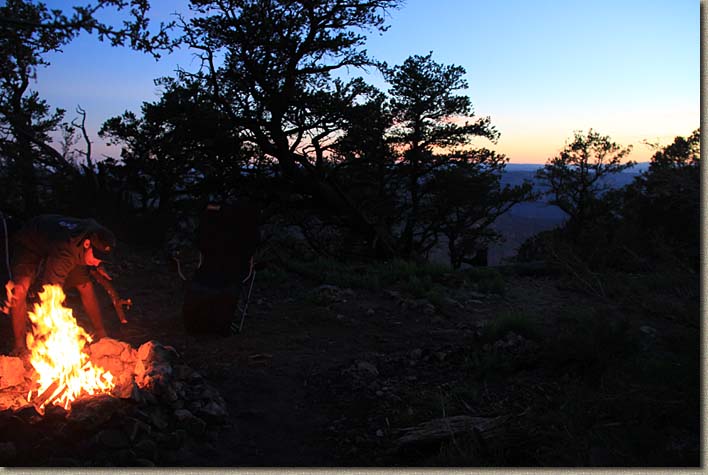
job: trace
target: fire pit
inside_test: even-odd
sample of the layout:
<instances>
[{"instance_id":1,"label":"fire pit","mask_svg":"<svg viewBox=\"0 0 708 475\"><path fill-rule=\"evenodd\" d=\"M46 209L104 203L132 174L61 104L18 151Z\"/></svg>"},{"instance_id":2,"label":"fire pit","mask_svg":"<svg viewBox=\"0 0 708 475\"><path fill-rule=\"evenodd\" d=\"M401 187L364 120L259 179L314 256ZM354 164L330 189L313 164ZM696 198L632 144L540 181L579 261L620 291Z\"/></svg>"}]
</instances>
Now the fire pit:
<instances>
[{"instance_id":1,"label":"fire pit","mask_svg":"<svg viewBox=\"0 0 708 475\"><path fill-rule=\"evenodd\" d=\"M227 415L223 398L196 371L182 363L176 349L153 341L146 342L136 349L125 342L107 338L95 342L77 325L69 309L62 306L63 296L62 289L45 287L40 303L30 315L34 330L28 338L29 360L0 355L0 426L5 428L0 434L0 465L109 466L142 466L179 464L179 456L202 444L206 446L215 439Z\"/></svg>"}]
</instances>

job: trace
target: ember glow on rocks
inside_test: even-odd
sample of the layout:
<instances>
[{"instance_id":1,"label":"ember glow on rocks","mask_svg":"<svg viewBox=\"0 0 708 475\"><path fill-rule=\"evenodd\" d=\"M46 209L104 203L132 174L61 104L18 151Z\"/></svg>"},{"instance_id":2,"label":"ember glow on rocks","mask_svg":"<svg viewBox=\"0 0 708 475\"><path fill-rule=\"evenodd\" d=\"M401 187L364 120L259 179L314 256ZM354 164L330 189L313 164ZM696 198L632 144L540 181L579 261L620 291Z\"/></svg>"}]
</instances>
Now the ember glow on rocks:
<instances>
[{"instance_id":1,"label":"ember glow on rocks","mask_svg":"<svg viewBox=\"0 0 708 475\"><path fill-rule=\"evenodd\" d=\"M92 342L91 336L77 324L71 309L63 306L66 297L60 286L53 285L45 285L39 294L40 302L36 304L33 311L28 312L33 331L27 335L27 347L31 353L30 362L37 374L37 387L30 390L27 399L32 402L42 411L47 404L60 405L69 410L73 401L84 395L108 393L114 388L113 375L104 369L91 363L84 346Z\"/></svg>"}]
</instances>

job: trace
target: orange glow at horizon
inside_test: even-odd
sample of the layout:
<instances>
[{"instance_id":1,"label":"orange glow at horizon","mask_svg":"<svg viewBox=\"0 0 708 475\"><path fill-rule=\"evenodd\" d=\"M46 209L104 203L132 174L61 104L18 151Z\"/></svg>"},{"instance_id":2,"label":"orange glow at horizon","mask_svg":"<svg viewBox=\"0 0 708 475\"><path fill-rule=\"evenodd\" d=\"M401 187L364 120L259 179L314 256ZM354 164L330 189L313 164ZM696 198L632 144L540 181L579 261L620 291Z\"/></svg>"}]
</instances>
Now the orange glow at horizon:
<instances>
[{"instance_id":1,"label":"orange glow at horizon","mask_svg":"<svg viewBox=\"0 0 708 475\"><path fill-rule=\"evenodd\" d=\"M509 163L526 164L544 164L550 159L557 156L564 148L567 141L560 142L554 137L530 136L513 139L506 139L502 136L496 145L488 147L505 155L510 159ZM649 162L656 151L643 141L658 142L662 147L673 142L675 135L651 138L635 137L611 137L620 147L632 146L631 152L626 156L624 161ZM687 137L691 131L682 135Z\"/></svg>"},{"instance_id":2,"label":"orange glow at horizon","mask_svg":"<svg viewBox=\"0 0 708 475\"><path fill-rule=\"evenodd\" d=\"M475 147L485 147L507 156L511 164L543 164L560 153L576 131L587 132L589 127L584 129L580 128L568 129L564 127L550 127L546 125L532 124L522 128L517 121L512 120L507 128L517 129L521 128L525 132L511 134L502 132L508 126L496 124L497 129L501 131L500 138L496 144L481 138L472 141ZM656 135L635 133L631 135L618 133L620 131L614 129L607 132L602 129L594 128L594 130L604 135L609 135L610 139L622 147L631 145L632 149L624 161L649 162L655 151L643 141L656 142L663 146L672 142L677 135L688 136L694 129L688 130L674 134L666 134ZM478 117L458 117L447 118L447 122L462 125L467 121L474 122Z\"/></svg>"},{"instance_id":3,"label":"orange glow at horizon","mask_svg":"<svg viewBox=\"0 0 708 475\"><path fill-rule=\"evenodd\" d=\"M586 106L569 109L550 119L541 115L535 120L529 120L528 111L510 109L504 112L491 114L492 122L501 133L499 141L490 148L509 157L511 163L536 163L541 164L558 155L573 137L576 131L586 133L591 129L605 136L622 147L632 146L632 150L625 159L637 162L648 162L656 151L646 143L658 144L662 147L671 144L677 136L687 137L696 129L700 127L700 112L698 106L667 103L658 108L644 102L632 102L620 109L613 107L601 101L596 104L586 104Z\"/></svg>"}]
</instances>

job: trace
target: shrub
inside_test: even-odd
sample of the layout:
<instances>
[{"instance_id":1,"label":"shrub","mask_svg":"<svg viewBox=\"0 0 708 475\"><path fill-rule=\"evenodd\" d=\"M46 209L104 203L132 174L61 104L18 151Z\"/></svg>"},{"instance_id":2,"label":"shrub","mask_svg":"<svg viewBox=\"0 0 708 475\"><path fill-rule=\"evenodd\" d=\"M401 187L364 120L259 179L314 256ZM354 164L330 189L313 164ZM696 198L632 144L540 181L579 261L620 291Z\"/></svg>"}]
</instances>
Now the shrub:
<instances>
[{"instance_id":1,"label":"shrub","mask_svg":"<svg viewBox=\"0 0 708 475\"><path fill-rule=\"evenodd\" d=\"M513 332L528 339L536 340L540 340L540 330L538 325L534 319L527 314L519 311L507 311L500 314L485 327L481 336L482 340L486 342L493 342L499 340L509 333Z\"/></svg>"},{"instance_id":2,"label":"shrub","mask_svg":"<svg viewBox=\"0 0 708 475\"><path fill-rule=\"evenodd\" d=\"M275 285L284 283L288 280L288 276L286 272L281 267L275 266L271 266L258 272L257 276L260 283L264 283Z\"/></svg>"},{"instance_id":3,"label":"shrub","mask_svg":"<svg viewBox=\"0 0 708 475\"><path fill-rule=\"evenodd\" d=\"M462 271L470 283L474 284L478 291L488 294L504 295L506 291L506 287L504 278L500 272L496 269L485 267L474 268L466 269Z\"/></svg>"},{"instance_id":4,"label":"shrub","mask_svg":"<svg viewBox=\"0 0 708 475\"><path fill-rule=\"evenodd\" d=\"M489 279L485 279L478 282L478 287L479 291L488 294L504 295L506 291L506 285L504 279L500 273L497 273L492 275Z\"/></svg>"},{"instance_id":5,"label":"shrub","mask_svg":"<svg viewBox=\"0 0 708 475\"><path fill-rule=\"evenodd\" d=\"M398 285L404 290L419 298L425 297L433 287L433 280L450 271L449 267L436 264L419 264L401 260L394 260L381 263L360 263L342 262L329 258L318 257L310 260L305 260L294 258L289 259L288 265L293 271L319 282L343 287L377 289L376 288Z\"/></svg>"},{"instance_id":6,"label":"shrub","mask_svg":"<svg viewBox=\"0 0 708 475\"><path fill-rule=\"evenodd\" d=\"M450 271L449 267L441 264L421 263L417 263L400 259L396 259L381 263L376 263L369 267L370 271L379 276L381 282L385 285L389 285L404 281L410 281L411 285L415 285L416 279L427 279L431 282L433 278L438 278L446 273Z\"/></svg>"},{"instance_id":7,"label":"shrub","mask_svg":"<svg viewBox=\"0 0 708 475\"><path fill-rule=\"evenodd\" d=\"M545 347L545 358L554 369L570 371L589 381L593 381L601 376L610 363L616 358L625 356L639 348L636 339L630 335L628 319L618 316L610 316L600 310L581 307L575 307L567 310L558 320L558 326L555 335Z\"/></svg>"}]
</instances>

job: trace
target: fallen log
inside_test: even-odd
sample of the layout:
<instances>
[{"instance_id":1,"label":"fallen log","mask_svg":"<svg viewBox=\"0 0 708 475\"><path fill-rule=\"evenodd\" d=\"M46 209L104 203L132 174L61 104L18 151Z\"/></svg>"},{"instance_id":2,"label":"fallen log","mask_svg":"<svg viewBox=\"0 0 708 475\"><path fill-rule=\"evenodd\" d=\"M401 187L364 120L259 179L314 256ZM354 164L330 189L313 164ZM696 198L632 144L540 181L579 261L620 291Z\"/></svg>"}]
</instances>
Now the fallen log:
<instances>
[{"instance_id":1,"label":"fallen log","mask_svg":"<svg viewBox=\"0 0 708 475\"><path fill-rule=\"evenodd\" d=\"M439 443L457 436L465 434L473 434L482 440L492 438L498 434L499 430L511 417L507 415L490 418L460 415L456 416L434 419L420 424L414 427L400 429L399 432L404 434L396 440L396 446L400 449L420 445L426 445L434 443Z\"/></svg>"}]
</instances>

